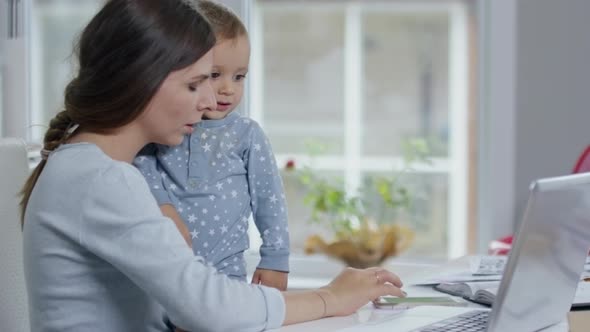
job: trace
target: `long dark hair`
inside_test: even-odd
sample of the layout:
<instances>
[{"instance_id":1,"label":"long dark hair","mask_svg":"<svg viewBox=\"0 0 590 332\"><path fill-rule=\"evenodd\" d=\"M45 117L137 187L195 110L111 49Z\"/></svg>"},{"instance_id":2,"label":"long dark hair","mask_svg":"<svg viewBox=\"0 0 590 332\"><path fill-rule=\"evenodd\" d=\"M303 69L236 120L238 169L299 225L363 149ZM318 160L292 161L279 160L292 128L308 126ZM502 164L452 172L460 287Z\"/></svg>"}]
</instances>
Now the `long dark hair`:
<instances>
[{"instance_id":1,"label":"long dark hair","mask_svg":"<svg viewBox=\"0 0 590 332\"><path fill-rule=\"evenodd\" d=\"M109 0L86 26L81 35L76 49L79 62L79 70L77 76L65 88L64 109L53 118L45 135L43 151L46 154L56 148L66 140L75 123L82 130L88 132L105 133L130 123L140 115L169 73L186 67L194 63L210 50L216 42L214 34L208 22L197 10L197 0ZM34 186L46 163L45 157L34 170L21 191L21 223L24 223L25 210Z\"/></svg>"}]
</instances>

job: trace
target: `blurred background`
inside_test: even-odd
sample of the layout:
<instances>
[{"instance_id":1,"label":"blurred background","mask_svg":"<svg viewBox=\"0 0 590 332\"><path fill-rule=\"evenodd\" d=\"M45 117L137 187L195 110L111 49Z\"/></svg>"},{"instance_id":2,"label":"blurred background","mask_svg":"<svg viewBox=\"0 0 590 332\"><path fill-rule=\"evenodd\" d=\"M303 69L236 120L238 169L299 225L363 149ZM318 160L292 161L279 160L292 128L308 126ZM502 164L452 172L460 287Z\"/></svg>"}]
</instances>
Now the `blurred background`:
<instances>
[{"instance_id":1,"label":"blurred background","mask_svg":"<svg viewBox=\"0 0 590 332\"><path fill-rule=\"evenodd\" d=\"M404 170L404 183L413 195L411 204L394 218L416 230L415 241L403 258L444 259L484 251L491 240L515 232L532 179L570 173L578 155L590 142L590 110L587 103L590 49L587 36L590 26L585 17L590 11L590 2L579 0L556 1L537 0L223 0L247 22L253 48L247 89L241 110L260 123L270 139L280 169L292 160L297 167L312 167L317 175L338 179L351 196L374 177ZM31 144L31 165L35 163L47 123L63 106L63 90L77 67L72 53L79 31L103 3L98 0L4 0L0 2L0 137L21 137ZM310 208L302 202L306 191L296 178L283 171L289 209L289 223L294 254L302 253L305 239L311 234L325 232L321 225L309 224ZM406 170L403 161L403 143L417 138L427 144L429 161ZM321 142L325 150L311 159L306 145L310 141ZM253 249L259 247L255 227L250 227Z\"/></svg>"}]
</instances>

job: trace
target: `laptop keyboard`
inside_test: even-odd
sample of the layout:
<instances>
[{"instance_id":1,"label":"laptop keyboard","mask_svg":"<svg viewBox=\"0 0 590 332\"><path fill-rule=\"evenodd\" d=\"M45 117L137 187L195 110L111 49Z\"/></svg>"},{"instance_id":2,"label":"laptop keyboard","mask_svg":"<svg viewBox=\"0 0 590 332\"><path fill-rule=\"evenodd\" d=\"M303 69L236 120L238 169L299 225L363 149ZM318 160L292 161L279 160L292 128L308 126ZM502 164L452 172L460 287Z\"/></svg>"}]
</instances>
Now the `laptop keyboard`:
<instances>
[{"instance_id":1,"label":"laptop keyboard","mask_svg":"<svg viewBox=\"0 0 590 332\"><path fill-rule=\"evenodd\" d=\"M434 323L425 327L420 328L415 332L485 332L489 311L471 311L466 313L452 317L448 319Z\"/></svg>"}]
</instances>

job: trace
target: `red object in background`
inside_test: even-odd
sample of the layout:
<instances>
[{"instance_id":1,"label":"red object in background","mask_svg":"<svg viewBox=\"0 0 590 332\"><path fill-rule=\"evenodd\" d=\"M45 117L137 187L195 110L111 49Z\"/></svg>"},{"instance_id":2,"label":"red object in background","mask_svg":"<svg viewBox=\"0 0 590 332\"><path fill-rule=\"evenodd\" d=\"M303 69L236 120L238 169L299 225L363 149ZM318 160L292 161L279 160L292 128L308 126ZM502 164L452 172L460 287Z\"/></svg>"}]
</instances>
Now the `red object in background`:
<instances>
[{"instance_id":1,"label":"red object in background","mask_svg":"<svg viewBox=\"0 0 590 332\"><path fill-rule=\"evenodd\" d=\"M489 255L507 255L510 251L514 239L513 236L507 236L502 238L492 241L489 246ZM578 159L573 169L573 173L579 173L590 172L590 146L588 146L583 152Z\"/></svg>"},{"instance_id":2,"label":"red object in background","mask_svg":"<svg viewBox=\"0 0 590 332\"><path fill-rule=\"evenodd\" d=\"M294 170L295 168L295 161L291 159L286 162L285 169L288 170Z\"/></svg>"},{"instance_id":3,"label":"red object in background","mask_svg":"<svg viewBox=\"0 0 590 332\"><path fill-rule=\"evenodd\" d=\"M588 146L579 158L573 170L573 173L577 173L590 172L590 146Z\"/></svg>"},{"instance_id":4,"label":"red object in background","mask_svg":"<svg viewBox=\"0 0 590 332\"><path fill-rule=\"evenodd\" d=\"M507 236L502 238L492 241L489 246L489 254L492 255L508 255L512 246L513 240L513 236Z\"/></svg>"}]
</instances>

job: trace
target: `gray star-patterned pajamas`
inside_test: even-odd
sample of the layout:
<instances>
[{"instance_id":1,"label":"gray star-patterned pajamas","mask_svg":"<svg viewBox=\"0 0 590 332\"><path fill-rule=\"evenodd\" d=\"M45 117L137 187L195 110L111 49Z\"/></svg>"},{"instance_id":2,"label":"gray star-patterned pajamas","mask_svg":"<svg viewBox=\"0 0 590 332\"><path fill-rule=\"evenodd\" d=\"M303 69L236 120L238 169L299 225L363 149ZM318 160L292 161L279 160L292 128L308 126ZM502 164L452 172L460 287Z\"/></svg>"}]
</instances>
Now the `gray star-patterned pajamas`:
<instances>
[{"instance_id":1,"label":"gray star-patterned pajamas","mask_svg":"<svg viewBox=\"0 0 590 332\"><path fill-rule=\"evenodd\" d=\"M192 134L186 137L180 145L172 147L152 144L143 149L133 163L145 177L159 205L172 204L181 216L191 233L194 254L202 257L221 272L238 279L246 280L246 269L243 253L249 246L248 231L248 220L251 214L264 242L260 248L261 260L257 268L288 272L289 242L286 203L281 179L268 139L256 122L234 111L221 120L204 120L196 125Z\"/></svg>"}]
</instances>

